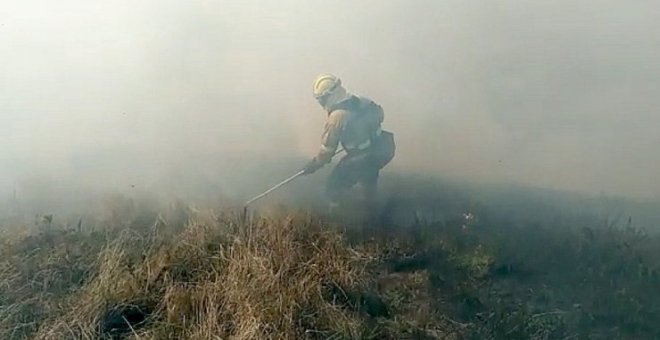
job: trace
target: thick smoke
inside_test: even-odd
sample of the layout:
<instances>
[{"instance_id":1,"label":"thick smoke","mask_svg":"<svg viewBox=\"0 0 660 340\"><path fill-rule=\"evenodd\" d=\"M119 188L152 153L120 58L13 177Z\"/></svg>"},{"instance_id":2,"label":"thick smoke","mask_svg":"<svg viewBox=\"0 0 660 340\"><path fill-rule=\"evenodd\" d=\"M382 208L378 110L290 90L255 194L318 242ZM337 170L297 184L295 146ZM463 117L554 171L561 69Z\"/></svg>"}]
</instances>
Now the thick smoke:
<instances>
[{"instance_id":1,"label":"thick smoke","mask_svg":"<svg viewBox=\"0 0 660 340\"><path fill-rule=\"evenodd\" d=\"M286 160L284 167L299 167L287 160L302 160L316 151L324 114L311 97L311 82L316 73L331 72L341 75L350 92L371 97L386 108L386 128L395 131L399 150L391 170L423 172L480 181L509 182L561 189L649 198L660 196L660 182L654 180L660 171L658 98L660 91L660 26L654 16L660 9L658 2L584 1L342 1L128 1L98 2L69 0L5 2L0 5L0 186L0 191L12 196L40 189L74 197L83 192L146 190L221 192L236 196L247 184L264 179L262 165Z\"/></svg>"}]
</instances>

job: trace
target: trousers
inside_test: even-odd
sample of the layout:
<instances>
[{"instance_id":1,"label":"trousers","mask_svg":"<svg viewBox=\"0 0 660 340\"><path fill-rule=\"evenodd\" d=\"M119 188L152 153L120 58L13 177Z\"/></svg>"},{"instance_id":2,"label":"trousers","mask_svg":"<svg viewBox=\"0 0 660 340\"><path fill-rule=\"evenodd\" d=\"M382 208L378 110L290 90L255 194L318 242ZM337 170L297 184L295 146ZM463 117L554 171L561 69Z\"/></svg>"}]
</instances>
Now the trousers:
<instances>
[{"instance_id":1,"label":"trousers","mask_svg":"<svg viewBox=\"0 0 660 340\"><path fill-rule=\"evenodd\" d=\"M346 156L343 157L332 171L328 178L326 186L326 193L328 197L332 202L339 203L343 198L347 191L357 184L360 184L363 188L366 201L374 201L377 191L377 186L380 170L390 163L394 157L396 148L393 134L387 131L383 131L380 136L374 138L370 146L364 150L348 151Z\"/></svg>"}]
</instances>

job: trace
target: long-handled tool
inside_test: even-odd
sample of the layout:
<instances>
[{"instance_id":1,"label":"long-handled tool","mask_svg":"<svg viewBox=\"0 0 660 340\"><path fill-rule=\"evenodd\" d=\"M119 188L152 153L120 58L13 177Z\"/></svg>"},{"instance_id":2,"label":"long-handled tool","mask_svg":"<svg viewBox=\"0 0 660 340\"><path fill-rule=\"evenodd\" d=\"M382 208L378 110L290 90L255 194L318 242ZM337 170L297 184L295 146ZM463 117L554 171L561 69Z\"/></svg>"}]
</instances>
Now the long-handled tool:
<instances>
[{"instance_id":1,"label":"long-handled tool","mask_svg":"<svg viewBox=\"0 0 660 340\"><path fill-rule=\"evenodd\" d=\"M285 185L304 174L304 170L300 170L300 171L286 179L277 184L264 192L252 198L245 203L244 208L244 214L247 215L247 210L249 205L262 198L266 196L272 192ZM335 153L333 157L340 153L344 151L344 149L340 147Z\"/></svg>"},{"instance_id":2,"label":"long-handled tool","mask_svg":"<svg viewBox=\"0 0 660 340\"><path fill-rule=\"evenodd\" d=\"M300 170L300 171L288 178L279 183L266 191L254 197L245 203L244 208L246 208L252 203L262 198L284 185L292 181L298 177L304 174L305 170Z\"/></svg>"}]
</instances>

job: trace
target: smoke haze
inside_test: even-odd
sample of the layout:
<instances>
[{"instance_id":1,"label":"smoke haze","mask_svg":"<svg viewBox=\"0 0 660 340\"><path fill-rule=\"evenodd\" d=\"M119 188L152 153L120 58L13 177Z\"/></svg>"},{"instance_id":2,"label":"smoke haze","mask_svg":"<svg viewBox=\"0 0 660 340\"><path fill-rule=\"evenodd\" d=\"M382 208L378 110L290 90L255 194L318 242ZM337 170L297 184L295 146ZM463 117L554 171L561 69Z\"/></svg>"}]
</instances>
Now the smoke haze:
<instances>
[{"instance_id":1,"label":"smoke haze","mask_svg":"<svg viewBox=\"0 0 660 340\"><path fill-rule=\"evenodd\" d=\"M358 1L127 1L100 2L65 0L61 1L4 1L0 10L0 192L25 191L32 187L45 187L74 196L83 191L166 187L165 183L199 183L200 189L239 192L256 163L310 157L317 151L324 114L311 97L311 82L318 73L331 72L339 75L350 92L373 98L387 110L384 128L396 132L397 156L389 169L430 173L470 180L524 184L552 188L644 198L660 198L659 108L660 78L660 25L655 17L660 11L657 1L583 1Z\"/></svg>"}]
</instances>

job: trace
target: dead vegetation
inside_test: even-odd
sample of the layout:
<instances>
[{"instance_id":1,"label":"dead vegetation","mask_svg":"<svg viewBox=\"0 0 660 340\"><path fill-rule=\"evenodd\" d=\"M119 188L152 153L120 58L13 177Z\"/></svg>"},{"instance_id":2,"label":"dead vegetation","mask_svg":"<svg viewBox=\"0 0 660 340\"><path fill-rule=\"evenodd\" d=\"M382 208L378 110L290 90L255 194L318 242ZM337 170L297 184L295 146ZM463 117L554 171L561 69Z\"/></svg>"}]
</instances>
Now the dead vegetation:
<instances>
[{"instance_id":1,"label":"dead vegetation","mask_svg":"<svg viewBox=\"0 0 660 340\"><path fill-rule=\"evenodd\" d=\"M307 214L276 214L244 220L239 216L194 210L180 204L163 213L122 203L95 221L94 227L80 228L74 224L59 223L57 217L29 232L5 234L0 240L0 339L487 339L654 338L660 335L660 290L660 263L656 256L659 240L630 226L587 227L589 220L521 224L485 209L439 221L427 221L401 227L381 225L361 230L344 230Z\"/></svg>"},{"instance_id":2,"label":"dead vegetation","mask_svg":"<svg viewBox=\"0 0 660 340\"><path fill-rule=\"evenodd\" d=\"M71 264L81 262L70 250L60 248L78 244L78 240L58 239L53 244L43 243L49 237L42 233L38 239L25 239L14 246L43 244L51 254L41 257L26 250L20 260L3 262L2 281L15 298L11 301L3 301L2 338L34 337L41 339L84 339L132 337L142 339L184 338L195 339L226 338L254 339L271 338L295 338L360 337L364 329L358 305L342 296L358 290L365 285L362 273L366 259L362 254L344 246L338 233L324 230L310 219L288 217L276 220L261 219L247 223L228 217L220 217L207 213L194 216L182 230L148 230L145 234L129 229L121 233L113 240L94 249L77 248L74 253L95 258L82 260L88 264L78 279L60 277L72 271ZM35 303L51 302L52 306L45 311L18 296L36 298ZM20 291L27 280L34 281L43 276L54 278L27 286L27 291ZM28 263L34 257L47 258L48 263ZM27 309L41 310L42 314L26 313ZM13 260L17 260L19 249L14 248ZM17 268L15 263L24 264L26 268ZM31 323L20 322L27 317ZM58 262L54 269L50 262Z\"/></svg>"}]
</instances>

